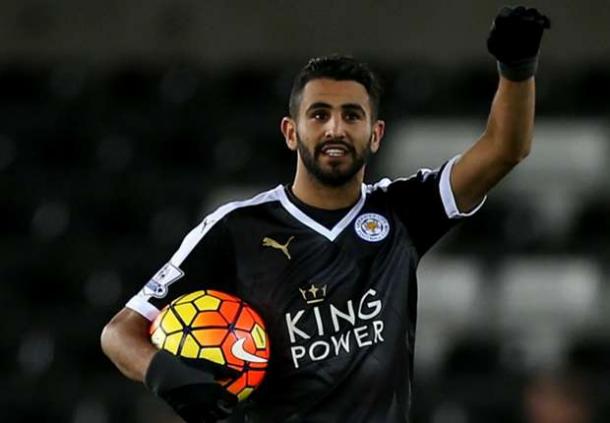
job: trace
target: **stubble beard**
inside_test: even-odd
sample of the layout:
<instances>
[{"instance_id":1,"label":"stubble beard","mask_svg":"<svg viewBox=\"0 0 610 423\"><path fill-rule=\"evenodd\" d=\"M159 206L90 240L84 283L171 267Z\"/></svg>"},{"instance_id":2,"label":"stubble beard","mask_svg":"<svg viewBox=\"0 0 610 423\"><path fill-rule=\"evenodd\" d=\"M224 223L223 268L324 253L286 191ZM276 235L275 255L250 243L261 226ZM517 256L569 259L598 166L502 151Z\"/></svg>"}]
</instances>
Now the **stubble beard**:
<instances>
[{"instance_id":1,"label":"stubble beard","mask_svg":"<svg viewBox=\"0 0 610 423\"><path fill-rule=\"evenodd\" d=\"M318 181L323 185L336 188L348 184L363 167L368 161L371 151L372 133L367 145L360 155L353 146L340 139L336 139L328 140L316 146L312 153L302 141L297 132L297 149L303 163L308 172ZM351 159L351 163L347 169L343 170L339 164L323 167L320 162L320 156L322 153L322 148L329 143L340 144L346 148Z\"/></svg>"}]
</instances>

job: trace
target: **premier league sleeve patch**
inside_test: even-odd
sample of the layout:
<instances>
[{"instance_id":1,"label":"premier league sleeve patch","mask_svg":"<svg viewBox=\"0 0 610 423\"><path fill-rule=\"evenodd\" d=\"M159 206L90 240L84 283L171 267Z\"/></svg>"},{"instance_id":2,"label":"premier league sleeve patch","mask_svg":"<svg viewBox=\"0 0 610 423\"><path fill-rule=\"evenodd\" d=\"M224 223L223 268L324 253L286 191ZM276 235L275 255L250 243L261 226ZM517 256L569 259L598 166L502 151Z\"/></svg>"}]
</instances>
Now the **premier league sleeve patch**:
<instances>
[{"instance_id":1,"label":"premier league sleeve patch","mask_svg":"<svg viewBox=\"0 0 610 423\"><path fill-rule=\"evenodd\" d=\"M169 285L178 280L184 276L184 272L180 269L170 263L167 263L148 281L142 290L141 294L147 297L164 298L167 294Z\"/></svg>"},{"instance_id":2,"label":"premier league sleeve patch","mask_svg":"<svg viewBox=\"0 0 610 423\"><path fill-rule=\"evenodd\" d=\"M358 217L355 221L355 230L359 237L370 242L378 242L386 238L390 230L390 226L388 220L384 217L376 213L367 213Z\"/></svg>"}]
</instances>

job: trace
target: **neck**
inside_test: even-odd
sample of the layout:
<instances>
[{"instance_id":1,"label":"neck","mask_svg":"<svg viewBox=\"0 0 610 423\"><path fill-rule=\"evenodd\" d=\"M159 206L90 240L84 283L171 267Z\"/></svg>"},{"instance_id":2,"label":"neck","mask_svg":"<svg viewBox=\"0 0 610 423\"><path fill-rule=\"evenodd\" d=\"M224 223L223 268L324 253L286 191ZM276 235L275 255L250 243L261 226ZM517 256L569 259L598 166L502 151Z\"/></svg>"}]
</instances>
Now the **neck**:
<instances>
[{"instance_id":1,"label":"neck","mask_svg":"<svg viewBox=\"0 0 610 423\"><path fill-rule=\"evenodd\" d=\"M357 202L361 194L361 185L363 181L364 173L364 168L359 171L352 179L342 186L334 187L323 184L301 166L297 166L296 175L292 187L293 192L296 197L304 203L317 208L332 210L350 207Z\"/></svg>"}]
</instances>

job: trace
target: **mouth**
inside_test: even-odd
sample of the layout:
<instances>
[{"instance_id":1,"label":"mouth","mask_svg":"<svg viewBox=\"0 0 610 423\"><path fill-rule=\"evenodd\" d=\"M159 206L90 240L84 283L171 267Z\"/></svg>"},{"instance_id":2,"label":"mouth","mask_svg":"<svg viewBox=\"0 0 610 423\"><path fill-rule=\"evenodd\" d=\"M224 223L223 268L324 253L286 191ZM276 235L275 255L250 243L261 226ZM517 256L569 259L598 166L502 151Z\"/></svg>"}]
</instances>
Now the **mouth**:
<instances>
[{"instance_id":1,"label":"mouth","mask_svg":"<svg viewBox=\"0 0 610 423\"><path fill-rule=\"evenodd\" d=\"M330 157L336 158L337 157L342 157L350 154L351 152L350 147L345 145L341 143L326 143L320 148L320 153Z\"/></svg>"}]
</instances>

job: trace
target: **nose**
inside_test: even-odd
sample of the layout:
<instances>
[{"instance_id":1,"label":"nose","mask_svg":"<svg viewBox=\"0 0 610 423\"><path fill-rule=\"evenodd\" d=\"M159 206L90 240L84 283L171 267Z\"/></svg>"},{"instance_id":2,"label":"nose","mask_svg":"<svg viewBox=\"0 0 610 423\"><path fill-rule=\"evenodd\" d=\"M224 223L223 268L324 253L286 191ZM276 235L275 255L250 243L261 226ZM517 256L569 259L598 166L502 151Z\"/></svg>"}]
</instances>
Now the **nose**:
<instances>
[{"instance_id":1,"label":"nose","mask_svg":"<svg viewBox=\"0 0 610 423\"><path fill-rule=\"evenodd\" d=\"M333 115L326 123L324 134L325 139L341 139L346 137L345 127L343 122L340 116Z\"/></svg>"}]
</instances>

